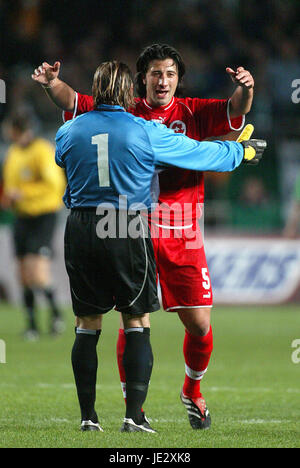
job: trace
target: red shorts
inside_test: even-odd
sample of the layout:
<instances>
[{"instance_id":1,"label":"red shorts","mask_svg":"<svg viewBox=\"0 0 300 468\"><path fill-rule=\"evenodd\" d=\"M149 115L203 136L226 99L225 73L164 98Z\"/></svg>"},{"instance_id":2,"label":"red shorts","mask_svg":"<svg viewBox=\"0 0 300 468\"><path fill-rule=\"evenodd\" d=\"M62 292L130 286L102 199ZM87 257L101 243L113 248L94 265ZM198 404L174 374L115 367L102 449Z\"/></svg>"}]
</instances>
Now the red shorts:
<instances>
[{"instance_id":1,"label":"red shorts","mask_svg":"<svg viewBox=\"0 0 300 468\"><path fill-rule=\"evenodd\" d=\"M178 228L160 227L152 223L151 226L151 233L161 290L163 307L167 311L176 311L180 308L212 307L213 298L210 278L205 253L202 236L198 222L196 220L192 225L184 228Z\"/></svg>"}]
</instances>

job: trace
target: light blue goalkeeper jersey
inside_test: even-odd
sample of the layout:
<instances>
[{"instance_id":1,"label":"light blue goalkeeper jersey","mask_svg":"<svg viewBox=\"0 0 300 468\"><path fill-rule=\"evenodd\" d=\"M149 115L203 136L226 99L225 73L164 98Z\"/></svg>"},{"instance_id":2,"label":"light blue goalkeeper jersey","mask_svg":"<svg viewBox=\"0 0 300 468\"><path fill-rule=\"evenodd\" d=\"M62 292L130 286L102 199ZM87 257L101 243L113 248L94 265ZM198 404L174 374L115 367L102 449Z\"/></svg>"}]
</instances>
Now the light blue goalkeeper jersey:
<instances>
[{"instance_id":1,"label":"light blue goalkeeper jersey","mask_svg":"<svg viewBox=\"0 0 300 468\"><path fill-rule=\"evenodd\" d=\"M118 106L101 105L96 109L67 122L58 130L56 137L56 163L65 169L68 184L64 199L67 208L84 207L96 207L100 204L112 205L116 208L152 209L158 198L158 171L173 166L188 170L225 172L234 170L242 162L244 151L241 143L231 142L199 142L191 139L182 134L174 132L163 125L134 116ZM120 206L120 198L126 201L126 206Z\"/></svg>"}]
</instances>

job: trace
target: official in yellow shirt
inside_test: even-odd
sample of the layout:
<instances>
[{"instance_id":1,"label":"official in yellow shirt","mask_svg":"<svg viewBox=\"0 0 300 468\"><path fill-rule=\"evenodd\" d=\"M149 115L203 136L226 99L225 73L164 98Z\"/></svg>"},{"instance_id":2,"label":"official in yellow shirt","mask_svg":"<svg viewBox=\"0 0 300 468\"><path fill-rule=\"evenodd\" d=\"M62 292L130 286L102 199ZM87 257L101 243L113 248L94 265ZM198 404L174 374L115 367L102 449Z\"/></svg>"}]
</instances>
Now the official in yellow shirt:
<instances>
[{"instance_id":1,"label":"official in yellow shirt","mask_svg":"<svg viewBox=\"0 0 300 468\"><path fill-rule=\"evenodd\" d=\"M62 205L62 197L65 187L65 178L61 169L55 164L54 157L54 148L48 141L42 138L35 138L27 145L23 147L18 144L14 144L9 148L4 168L4 187L5 193L8 197L12 197L14 202L14 209L17 215L25 217L30 216L38 216L50 213L54 213L61 209Z\"/></svg>"},{"instance_id":2,"label":"official in yellow shirt","mask_svg":"<svg viewBox=\"0 0 300 468\"><path fill-rule=\"evenodd\" d=\"M38 326L36 321L35 296L36 291L42 291L47 299L51 309L51 330L54 334L63 330L63 321L56 303L50 270L53 236L55 231L57 214L62 207L62 198L66 184L65 176L62 170L56 165L54 160L55 150L50 141L35 136L31 123L27 116L19 114L12 117L5 125L5 133L12 143L8 150L3 167L3 206L12 209L15 214L14 235L15 250L18 262L20 280L23 288L23 298L28 320L28 326L24 336L29 339L36 339L39 335Z\"/></svg>"}]
</instances>

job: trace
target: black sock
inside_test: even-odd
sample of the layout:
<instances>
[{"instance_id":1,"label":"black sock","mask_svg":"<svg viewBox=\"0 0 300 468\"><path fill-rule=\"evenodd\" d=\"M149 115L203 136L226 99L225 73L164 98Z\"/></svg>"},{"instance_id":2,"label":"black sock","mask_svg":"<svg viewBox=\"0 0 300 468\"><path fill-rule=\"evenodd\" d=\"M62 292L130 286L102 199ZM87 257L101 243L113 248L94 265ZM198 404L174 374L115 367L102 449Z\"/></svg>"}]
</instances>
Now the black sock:
<instances>
[{"instance_id":1,"label":"black sock","mask_svg":"<svg viewBox=\"0 0 300 468\"><path fill-rule=\"evenodd\" d=\"M101 330L88 330L76 328L76 336L72 351L71 357L73 370L81 412L81 420L90 420L96 423L98 420L97 415L94 408L96 399L96 383L98 363L97 351L96 349Z\"/></svg>"},{"instance_id":2,"label":"black sock","mask_svg":"<svg viewBox=\"0 0 300 468\"><path fill-rule=\"evenodd\" d=\"M143 420L142 406L146 398L153 365L153 356L150 341L150 328L134 328L125 330L126 336L126 343L123 360L126 377L126 418L132 418L136 424L141 424Z\"/></svg>"},{"instance_id":3,"label":"black sock","mask_svg":"<svg viewBox=\"0 0 300 468\"><path fill-rule=\"evenodd\" d=\"M24 287L23 292L23 302L24 304L27 317L28 323L29 328L36 330L37 328L35 317L35 299L33 289L32 289L28 287Z\"/></svg>"},{"instance_id":4,"label":"black sock","mask_svg":"<svg viewBox=\"0 0 300 468\"><path fill-rule=\"evenodd\" d=\"M47 287L43 289L42 290L50 306L53 317L58 318L62 317L61 316L61 314L56 302L55 292L54 292L53 288L49 287Z\"/></svg>"}]
</instances>

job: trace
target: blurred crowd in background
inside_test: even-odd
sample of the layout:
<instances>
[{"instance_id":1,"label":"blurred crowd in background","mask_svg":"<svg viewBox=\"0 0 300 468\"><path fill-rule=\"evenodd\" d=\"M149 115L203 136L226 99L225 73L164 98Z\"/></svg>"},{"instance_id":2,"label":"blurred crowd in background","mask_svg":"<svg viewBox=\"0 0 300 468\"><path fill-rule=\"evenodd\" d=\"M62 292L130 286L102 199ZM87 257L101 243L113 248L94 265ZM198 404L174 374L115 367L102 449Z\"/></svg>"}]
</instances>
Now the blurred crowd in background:
<instances>
[{"instance_id":1,"label":"blurred crowd in background","mask_svg":"<svg viewBox=\"0 0 300 468\"><path fill-rule=\"evenodd\" d=\"M108 2L99 0L78 1L74 0L17 0L13 2L0 0L0 78L6 82L6 104L0 104L0 122L15 108L24 107L35 115L38 130L45 136L53 137L62 120L60 111L52 105L39 85L32 81L31 72L45 60L50 64L59 59L62 64L60 77L81 93L90 94L93 73L100 62L112 59L124 61L135 71L136 58L145 46L155 42L167 43L178 49L186 65L185 94L192 97L226 98L232 94L234 87L224 68L243 66L251 72L255 80L255 95L253 107L246 120L255 126L255 137L265 138L269 145L263 162L256 169L243 168L230 175L208 174L206 178L206 223L208 227L259 232L282 232L296 174L300 164L300 105L292 101L293 81L300 78L300 2L296 0L172 0L112 0ZM7 142L3 133L0 142L0 162L4 158Z\"/></svg>"}]
</instances>

